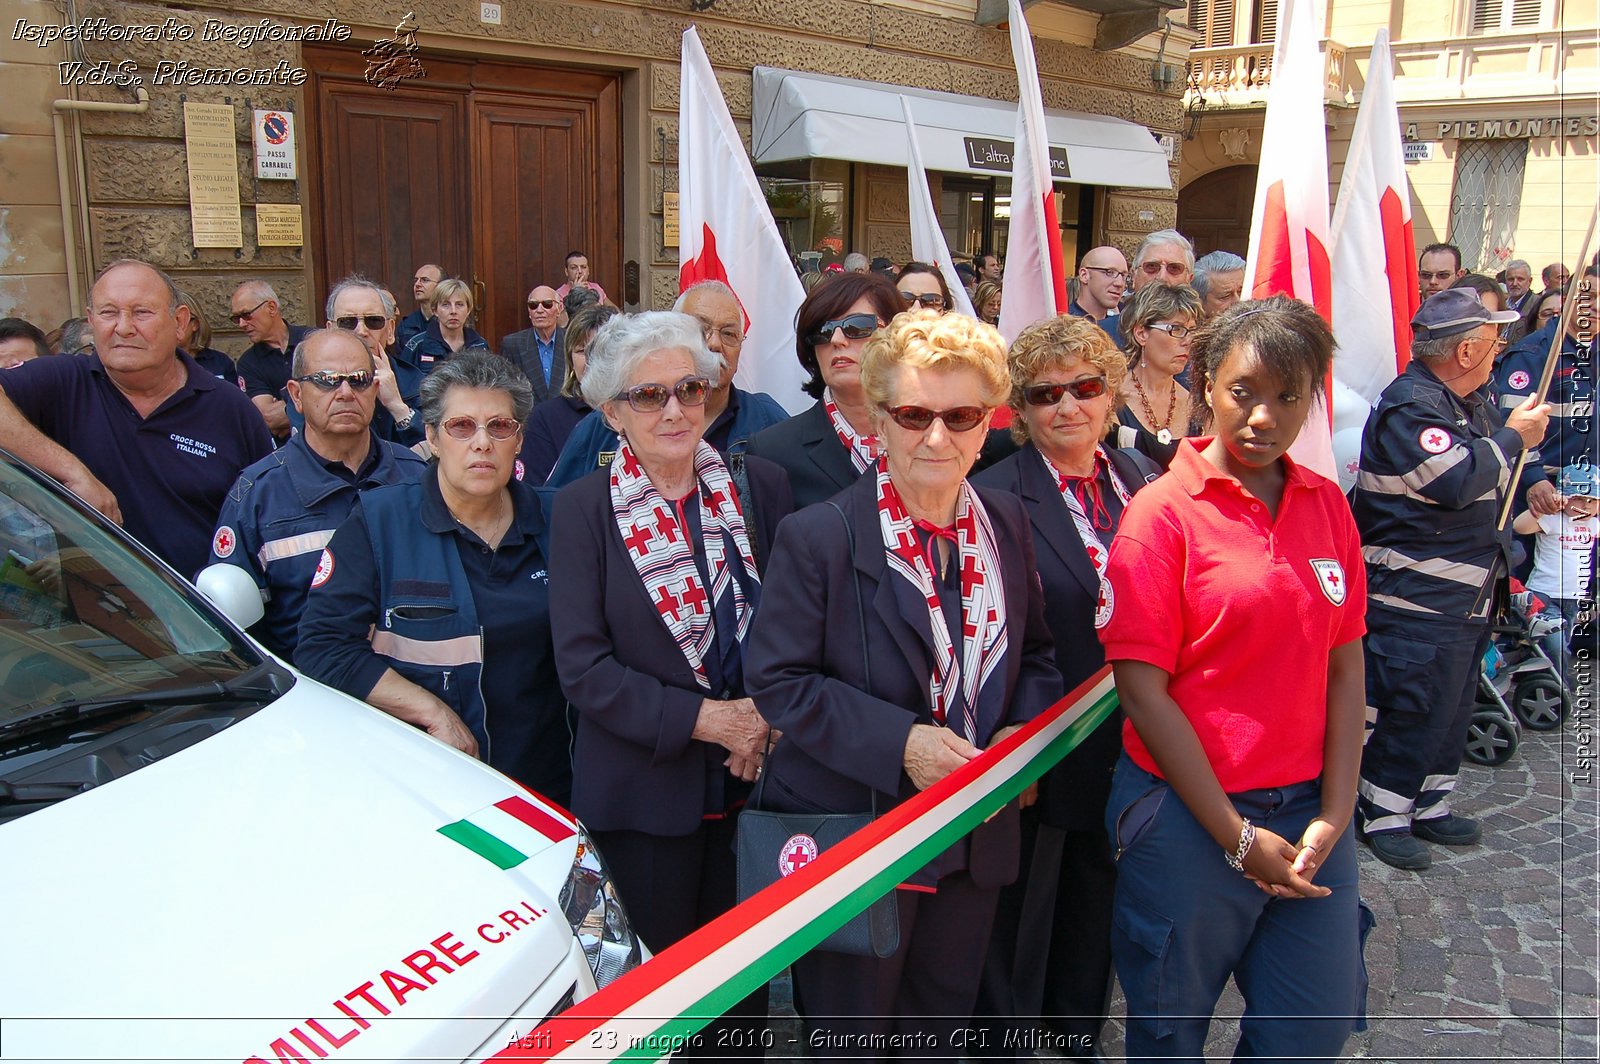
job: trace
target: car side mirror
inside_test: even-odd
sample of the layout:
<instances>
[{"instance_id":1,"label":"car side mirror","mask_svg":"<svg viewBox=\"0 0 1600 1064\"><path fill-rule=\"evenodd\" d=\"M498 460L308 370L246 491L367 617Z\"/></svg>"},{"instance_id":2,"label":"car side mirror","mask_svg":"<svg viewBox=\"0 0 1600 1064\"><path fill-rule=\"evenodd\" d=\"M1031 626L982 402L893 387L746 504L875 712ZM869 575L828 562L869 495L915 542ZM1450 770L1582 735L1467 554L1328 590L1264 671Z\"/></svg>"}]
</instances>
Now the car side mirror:
<instances>
[{"instance_id":1,"label":"car side mirror","mask_svg":"<svg viewBox=\"0 0 1600 1064\"><path fill-rule=\"evenodd\" d=\"M212 604L240 628L249 628L264 616L264 608L261 591L246 571L231 564L215 563L200 572L195 581L196 587Z\"/></svg>"}]
</instances>

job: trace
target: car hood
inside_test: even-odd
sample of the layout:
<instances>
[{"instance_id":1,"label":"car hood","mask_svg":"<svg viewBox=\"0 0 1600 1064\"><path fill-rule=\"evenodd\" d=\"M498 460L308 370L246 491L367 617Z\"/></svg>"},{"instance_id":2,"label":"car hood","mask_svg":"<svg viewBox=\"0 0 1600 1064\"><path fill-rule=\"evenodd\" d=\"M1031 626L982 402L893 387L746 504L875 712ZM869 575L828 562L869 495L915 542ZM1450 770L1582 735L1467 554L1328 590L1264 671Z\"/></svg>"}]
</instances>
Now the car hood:
<instances>
[{"instance_id":1,"label":"car hood","mask_svg":"<svg viewBox=\"0 0 1600 1064\"><path fill-rule=\"evenodd\" d=\"M117 780L0 827L0 909L8 932L0 988L8 1058L312 1060L359 1037L347 1052L373 1060L466 1056L556 970L575 944L557 901L579 843L570 816L475 761L352 699L302 677L286 695L212 737Z\"/></svg>"}]
</instances>

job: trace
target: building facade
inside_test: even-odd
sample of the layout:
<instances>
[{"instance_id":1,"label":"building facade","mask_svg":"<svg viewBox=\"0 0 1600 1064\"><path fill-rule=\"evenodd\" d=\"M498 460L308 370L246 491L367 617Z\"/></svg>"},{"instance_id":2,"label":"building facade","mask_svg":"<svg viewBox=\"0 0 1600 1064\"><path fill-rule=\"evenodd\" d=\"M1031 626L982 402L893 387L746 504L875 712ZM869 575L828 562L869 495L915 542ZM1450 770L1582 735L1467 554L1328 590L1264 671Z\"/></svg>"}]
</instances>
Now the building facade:
<instances>
[{"instance_id":1,"label":"building facade","mask_svg":"<svg viewBox=\"0 0 1600 1064\"><path fill-rule=\"evenodd\" d=\"M672 240L680 38L696 24L738 127L750 145L758 69L825 76L873 93L944 92L976 103L1017 99L1009 41L993 0L444 0L422 9L401 0L250 0L246 3L7 0L0 69L0 314L18 314L49 327L80 308L94 271L117 257L144 257L165 268L210 312L222 349L237 352L244 342L222 318L238 281L263 277L276 287L289 321L319 324L322 298L332 281L355 270L392 286L406 312L413 268L430 261L474 284L481 332L493 339L524 325L523 296L536 283L560 284L567 251L586 251L594 278L625 309L666 306L677 292L677 252ZM1164 154L1161 178L1130 189L1105 176L1057 184L1069 257L1105 240L1131 247L1147 231L1175 221L1184 56L1195 35L1168 22L1183 0L1039 2L1029 8L1046 108L1143 129ZM903 260L908 253L905 169L862 149L827 158L777 158L758 164L774 214L802 263L856 250ZM1002 247L1008 186L1001 173L965 166L929 177L956 254Z\"/></svg>"},{"instance_id":2,"label":"building facade","mask_svg":"<svg viewBox=\"0 0 1600 1064\"><path fill-rule=\"evenodd\" d=\"M1331 201L1335 201L1375 33L1385 27L1390 34L1417 246L1448 241L1461 247L1465 267L1493 275L1512 259L1528 260L1535 272L1558 260L1574 270L1582 236L1599 193L1600 5L1584 0L1326 0L1323 43ZM1188 21L1198 37L1190 58L1179 196L1179 226L1196 238L1200 250L1245 250L1276 27L1278 0L1189 0Z\"/></svg>"}]
</instances>

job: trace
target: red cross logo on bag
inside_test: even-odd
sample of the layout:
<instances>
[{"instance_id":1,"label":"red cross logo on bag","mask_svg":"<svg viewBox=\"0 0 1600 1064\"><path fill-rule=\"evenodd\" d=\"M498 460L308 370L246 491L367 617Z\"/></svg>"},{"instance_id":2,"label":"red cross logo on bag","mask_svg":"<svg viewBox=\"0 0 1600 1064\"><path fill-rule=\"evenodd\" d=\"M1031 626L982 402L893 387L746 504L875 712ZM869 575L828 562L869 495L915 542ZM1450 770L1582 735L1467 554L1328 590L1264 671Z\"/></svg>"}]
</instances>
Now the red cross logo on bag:
<instances>
[{"instance_id":1,"label":"red cross logo on bag","mask_svg":"<svg viewBox=\"0 0 1600 1064\"><path fill-rule=\"evenodd\" d=\"M786 877L815 860L819 853L819 848L813 837L803 833L792 836L780 849L778 857L778 865L781 876Z\"/></svg>"}]
</instances>

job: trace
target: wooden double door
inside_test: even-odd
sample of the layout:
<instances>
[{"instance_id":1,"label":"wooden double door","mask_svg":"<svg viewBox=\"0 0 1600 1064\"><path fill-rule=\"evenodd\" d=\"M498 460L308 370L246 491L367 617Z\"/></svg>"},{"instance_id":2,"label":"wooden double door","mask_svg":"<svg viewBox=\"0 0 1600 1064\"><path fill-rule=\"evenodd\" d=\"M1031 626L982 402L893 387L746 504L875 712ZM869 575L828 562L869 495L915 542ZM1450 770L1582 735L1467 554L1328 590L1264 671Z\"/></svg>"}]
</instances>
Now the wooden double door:
<instances>
[{"instance_id":1,"label":"wooden double door","mask_svg":"<svg viewBox=\"0 0 1600 1064\"><path fill-rule=\"evenodd\" d=\"M306 47L306 66L314 72L309 89L308 158L316 160L317 174L307 185L308 209L317 222L312 261L320 297L337 279L356 272L392 286L402 315L410 311L413 270L428 261L473 285L477 328L494 346L507 334L529 326L524 297L537 284L563 284L565 254L574 249L588 253L592 276L619 305L622 301L621 89L616 75L514 63L421 55L425 75L388 90L365 81L366 60L354 49Z\"/></svg>"}]
</instances>

